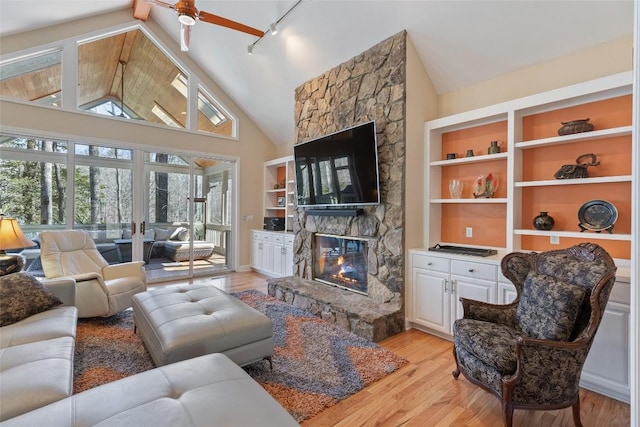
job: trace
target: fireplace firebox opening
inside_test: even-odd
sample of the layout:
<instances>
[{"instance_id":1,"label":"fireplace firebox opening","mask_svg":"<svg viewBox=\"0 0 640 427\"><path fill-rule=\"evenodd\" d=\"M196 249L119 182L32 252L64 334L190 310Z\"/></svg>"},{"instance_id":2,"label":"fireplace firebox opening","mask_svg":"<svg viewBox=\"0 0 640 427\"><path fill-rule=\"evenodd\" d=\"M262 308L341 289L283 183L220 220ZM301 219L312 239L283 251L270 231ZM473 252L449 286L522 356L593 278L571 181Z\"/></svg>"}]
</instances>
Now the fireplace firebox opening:
<instances>
[{"instance_id":1,"label":"fireplace firebox opening","mask_svg":"<svg viewBox=\"0 0 640 427\"><path fill-rule=\"evenodd\" d=\"M363 238L322 234L316 233L314 237L313 266L313 279L317 281L366 295L368 294L367 275L368 271L367 250L367 240Z\"/></svg>"}]
</instances>

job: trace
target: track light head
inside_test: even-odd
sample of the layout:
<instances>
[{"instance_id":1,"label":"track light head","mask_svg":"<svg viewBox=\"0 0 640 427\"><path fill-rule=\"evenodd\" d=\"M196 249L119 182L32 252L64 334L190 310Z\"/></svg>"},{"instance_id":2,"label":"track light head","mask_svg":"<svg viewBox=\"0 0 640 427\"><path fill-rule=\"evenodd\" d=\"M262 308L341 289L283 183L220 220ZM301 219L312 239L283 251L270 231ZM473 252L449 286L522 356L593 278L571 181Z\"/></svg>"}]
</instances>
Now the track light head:
<instances>
[{"instance_id":1,"label":"track light head","mask_svg":"<svg viewBox=\"0 0 640 427\"><path fill-rule=\"evenodd\" d=\"M275 22L271 24L270 25L270 31L272 35L276 35L278 32L277 24Z\"/></svg>"},{"instance_id":2,"label":"track light head","mask_svg":"<svg viewBox=\"0 0 640 427\"><path fill-rule=\"evenodd\" d=\"M252 55L254 46L255 45L251 44L247 46L247 53L250 55Z\"/></svg>"}]
</instances>

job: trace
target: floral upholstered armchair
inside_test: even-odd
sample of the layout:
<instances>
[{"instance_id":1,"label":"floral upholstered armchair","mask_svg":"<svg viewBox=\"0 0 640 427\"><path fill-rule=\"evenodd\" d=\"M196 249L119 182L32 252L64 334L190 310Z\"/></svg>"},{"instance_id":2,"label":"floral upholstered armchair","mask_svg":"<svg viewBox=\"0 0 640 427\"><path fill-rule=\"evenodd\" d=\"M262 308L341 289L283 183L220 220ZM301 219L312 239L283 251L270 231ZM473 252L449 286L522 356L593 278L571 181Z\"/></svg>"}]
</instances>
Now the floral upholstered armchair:
<instances>
[{"instance_id":1,"label":"floral upholstered armchair","mask_svg":"<svg viewBox=\"0 0 640 427\"><path fill-rule=\"evenodd\" d=\"M464 317L454 323L454 355L456 362L455 379L462 372L467 379L497 396L502 401L502 413L505 426L512 426L513 409L559 409L572 406L574 423L577 427L581 426L580 414L579 383L582 368L598 328L615 279L616 266L611 258L601 246L590 243L583 243L567 249L538 253L511 253L504 257L501 264L503 273L516 286L517 298L510 304L498 305L463 299Z\"/></svg>"}]
</instances>

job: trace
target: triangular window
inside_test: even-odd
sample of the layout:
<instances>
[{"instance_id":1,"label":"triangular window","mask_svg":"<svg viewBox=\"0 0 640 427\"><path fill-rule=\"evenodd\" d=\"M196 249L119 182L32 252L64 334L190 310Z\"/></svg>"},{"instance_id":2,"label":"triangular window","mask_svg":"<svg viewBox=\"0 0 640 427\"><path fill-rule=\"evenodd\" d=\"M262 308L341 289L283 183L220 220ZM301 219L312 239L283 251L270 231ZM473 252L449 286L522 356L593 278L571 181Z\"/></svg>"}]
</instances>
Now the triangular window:
<instances>
[{"instance_id":1,"label":"triangular window","mask_svg":"<svg viewBox=\"0 0 640 427\"><path fill-rule=\"evenodd\" d=\"M236 135L236 119L203 87L195 76L180 66L143 31L138 28L119 33L111 33L107 36L78 42L77 85L76 89L77 109L87 112L114 117L149 122L160 125L232 137ZM59 107L64 89L62 85L62 72L75 72L76 67L62 64L62 48L60 48L0 64L0 95L11 98ZM197 112L197 119L189 119L188 111ZM198 92L191 92L188 85L195 85ZM197 93L196 99L190 100L189 93ZM189 103L193 105L192 109L187 108Z\"/></svg>"}]
</instances>

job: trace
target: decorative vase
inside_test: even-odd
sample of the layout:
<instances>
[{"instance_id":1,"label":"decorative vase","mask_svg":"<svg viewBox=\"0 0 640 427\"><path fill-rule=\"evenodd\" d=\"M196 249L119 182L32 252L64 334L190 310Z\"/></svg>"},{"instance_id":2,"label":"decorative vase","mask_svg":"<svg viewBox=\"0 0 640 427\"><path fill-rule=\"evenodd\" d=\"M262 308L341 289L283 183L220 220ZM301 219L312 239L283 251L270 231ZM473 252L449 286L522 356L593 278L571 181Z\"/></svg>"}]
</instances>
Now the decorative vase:
<instances>
[{"instance_id":1,"label":"decorative vase","mask_svg":"<svg viewBox=\"0 0 640 427\"><path fill-rule=\"evenodd\" d=\"M552 229L554 225L554 219L550 216L549 216L547 212L541 211L539 215L534 218L533 223L534 228L538 230L543 230L547 231Z\"/></svg>"},{"instance_id":2,"label":"decorative vase","mask_svg":"<svg viewBox=\"0 0 640 427\"><path fill-rule=\"evenodd\" d=\"M488 148L488 154L496 154L501 152L501 148L499 147L502 145L499 145L497 140L493 140L495 141L490 141L490 145Z\"/></svg>"}]
</instances>

